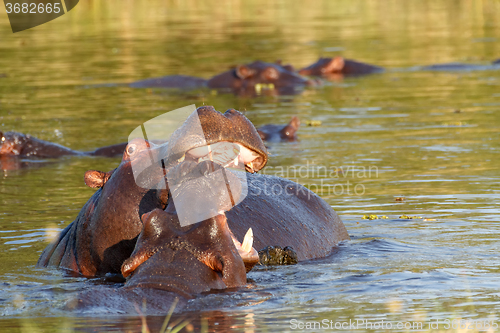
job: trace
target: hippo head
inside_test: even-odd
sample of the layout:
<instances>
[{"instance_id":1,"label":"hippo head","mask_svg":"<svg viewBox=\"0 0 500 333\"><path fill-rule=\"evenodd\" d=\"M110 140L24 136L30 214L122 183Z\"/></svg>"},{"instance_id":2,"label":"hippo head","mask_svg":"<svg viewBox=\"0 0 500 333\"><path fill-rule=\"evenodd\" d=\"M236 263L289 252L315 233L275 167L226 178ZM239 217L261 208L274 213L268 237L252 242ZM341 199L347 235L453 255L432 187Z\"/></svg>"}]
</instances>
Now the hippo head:
<instances>
[{"instance_id":1,"label":"hippo head","mask_svg":"<svg viewBox=\"0 0 500 333\"><path fill-rule=\"evenodd\" d=\"M29 137L21 133L9 131L5 132L0 131L0 155L21 155L25 144Z\"/></svg>"},{"instance_id":2,"label":"hippo head","mask_svg":"<svg viewBox=\"0 0 500 333\"><path fill-rule=\"evenodd\" d=\"M256 61L246 65L240 65L230 70L210 78L207 83L209 88L218 89L228 89L238 94L249 95L254 95L263 90L273 91L278 94L296 94L302 88L307 85L312 85L313 81L307 79L294 72L291 67L278 64L268 63L260 61Z\"/></svg>"},{"instance_id":3,"label":"hippo head","mask_svg":"<svg viewBox=\"0 0 500 333\"><path fill-rule=\"evenodd\" d=\"M290 122L281 129L280 134L282 140L293 141L297 140L297 134L296 134L300 126L300 121L298 117L297 116L293 116Z\"/></svg>"},{"instance_id":4,"label":"hippo head","mask_svg":"<svg viewBox=\"0 0 500 333\"><path fill-rule=\"evenodd\" d=\"M342 73L345 65L345 61L343 57L338 56L333 58L321 58L313 64L303 69L299 70L299 74L307 76L328 76L328 74L338 73L338 74Z\"/></svg>"},{"instance_id":5,"label":"hippo head","mask_svg":"<svg viewBox=\"0 0 500 333\"><path fill-rule=\"evenodd\" d=\"M383 72L384 68L377 66L337 56L333 58L321 58L315 63L298 71L301 75L312 76L321 76L328 79L335 80L340 80L345 76L358 76Z\"/></svg>"},{"instance_id":6,"label":"hippo head","mask_svg":"<svg viewBox=\"0 0 500 333\"><path fill-rule=\"evenodd\" d=\"M251 258L254 264L258 262L258 254L248 241L242 246L239 242L235 242L232 233L229 229L225 215L220 215L187 227L180 227L177 216L159 209L143 215L144 226L131 257L122 264L122 275L127 278L126 287L134 288L138 287L170 290L179 293L184 296L202 292L212 289L221 289L241 286L246 284L246 267L242 255L246 258L247 263Z\"/></svg>"}]
</instances>

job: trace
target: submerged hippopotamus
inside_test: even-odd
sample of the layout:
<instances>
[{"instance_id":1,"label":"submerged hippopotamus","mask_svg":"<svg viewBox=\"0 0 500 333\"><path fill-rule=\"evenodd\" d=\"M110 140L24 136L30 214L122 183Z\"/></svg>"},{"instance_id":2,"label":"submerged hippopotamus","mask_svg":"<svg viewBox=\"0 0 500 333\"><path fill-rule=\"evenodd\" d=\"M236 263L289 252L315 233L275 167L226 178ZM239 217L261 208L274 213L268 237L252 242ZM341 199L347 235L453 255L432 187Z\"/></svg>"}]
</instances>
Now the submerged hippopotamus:
<instances>
[{"instance_id":1,"label":"submerged hippopotamus","mask_svg":"<svg viewBox=\"0 0 500 333\"><path fill-rule=\"evenodd\" d=\"M84 152L76 151L58 144L38 139L29 135L11 131L5 132L0 131L0 155L28 157L53 158L70 155L97 156L111 157L121 155L127 144L128 143L123 143L99 148L93 151Z\"/></svg>"},{"instance_id":2,"label":"submerged hippopotamus","mask_svg":"<svg viewBox=\"0 0 500 333\"><path fill-rule=\"evenodd\" d=\"M500 59L494 61L490 64L471 64L455 62L449 63L437 64L426 66L416 67L420 70L433 71L451 71L449 72L458 71L479 71L492 70L496 70L500 69Z\"/></svg>"},{"instance_id":3,"label":"submerged hippopotamus","mask_svg":"<svg viewBox=\"0 0 500 333\"><path fill-rule=\"evenodd\" d=\"M297 131L300 125L300 121L297 116L293 116L290 122L286 125L278 125L270 124L264 125L258 128L257 131L263 141L277 142L278 141L297 141Z\"/></svg>"},{"instance_id":4,"label":"submerged hippopotamus","mask_svg":"<svg viewBox=\"0 0 500 333\"><path fill-rule=\"evenodd\" d=\"M357 76L383 72L386 70L381 67L352 60L338 56L333 58L321 58L313 64L298 71L299 74L307 76L320 76L331 79L340 78L344 76Z\"/></svg>"},{"instance_id":5,"label":"submerged hippopotamus","mask_svg":"<svg viewBox=\"0 0 500 333\"><path fill-rule=\"evenodd\" d=\"M121 163L118 168L108 173L92 171L86 173L86 182L89 186L100 188L88 201L74 222L64 229L58 238L43 251L37 266L60 266L87 276L102 275L108 273L121 274L123 261L130 257L143 226L140 218L143 214L156 209L172 208L170 188L148 189L137 185L132 170L132 163L147 163L151 156L165 149L171 151L160 168L154 168L141 179L141 184L159 184L165 175L182 163L203 163L207 161L200 151L206 150L207 145L214 146L221 142L230 142L239 146L240 154L233 164L242 163L247 171L254 172L263 168L267 161L267 153L263 143L250 121L240 113L231 109L223 115L211 107L205 106L197 109L196 113L200 120L206 140L200 140L197 133L193 134L190 118L173 134L168 144L154 147L144 139L136 139L127 146ZM345 226L331 207L315 194L302 186L282 178L247 173L248 193L244 200L229 210L220 208L217 213L224 211L229 226L237 239L243 239L249 228L253 230L255 248L259 249L269 245L292 246L297 252L298 260L312 259L326 256L340 241L349 239ZM198 200L209 199L205 192L201 192ZM193 203L193 210L198 205Z\"/></svg>"},{"instance_id":6,"label":"submerged hippopotamus","mask_svg":"<svg viewBox=\"0 0 500 333\"><path fill-rule=\"evenodd\" d=\"M181 75L174 75L138 81L130 84L131 87L140 88L160 87L167 88L192 89L206 87L234 93L238 95L253 95L258 94L263 91L270 91L282 95L291 95L296 94L309 85L314 85L315 81L310 80L301 76L295 72L291 66L287 65L283 66L280 62L276 63L268 63L260 61L256 61L249 64L237 66L225 72L214 76L207 80L200 78Z\"/></svg>"},{"instance_id":7,"label":"submerged hippopotamus","mask_svg":"<svg viewBox=\"0 0 500 333\"><path fill-rule=\"evenodd\" d=\"M127 278L124 286L120 288L101 287L85 292L78 296L77 302L69 302L67 307L71 309L83 309L88 311L95 306L101 312L136 313L138 308L148 314L166 314L175 301L175 311L181 310L188 300L203 292L243 286L246 282L246 273L259 260L256 252L248 242L242 245L234 239L224 214L218 215L202 222L182 228L176 214L166 212L160 209L156 209L142 216L143 227L132 254L123 264L121 268L122 275ZM95 297L97 291L100 297Z\"/></svg>"}]
</instances>

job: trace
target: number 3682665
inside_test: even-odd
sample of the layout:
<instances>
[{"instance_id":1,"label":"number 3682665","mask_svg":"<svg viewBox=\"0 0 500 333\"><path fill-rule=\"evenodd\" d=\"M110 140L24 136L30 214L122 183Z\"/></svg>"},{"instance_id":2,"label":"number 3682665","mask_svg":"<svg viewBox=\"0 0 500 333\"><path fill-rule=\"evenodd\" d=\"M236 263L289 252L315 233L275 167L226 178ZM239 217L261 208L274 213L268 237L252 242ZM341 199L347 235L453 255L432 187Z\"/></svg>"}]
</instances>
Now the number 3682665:
<instances>
[{"instance_id":1,"label":"number 3682665","mask_svg":"<svg viewBox=\"0 0 500 333\"><path fill-rule=\"evenodd\" d=\"M8 14L13 13L28 13L32 14L47 13L60 13L61 9L61 3L45 3L47 4L41 3L38 4L34 3L6 3L5 5Z\"/></svg>"}]
</instances>

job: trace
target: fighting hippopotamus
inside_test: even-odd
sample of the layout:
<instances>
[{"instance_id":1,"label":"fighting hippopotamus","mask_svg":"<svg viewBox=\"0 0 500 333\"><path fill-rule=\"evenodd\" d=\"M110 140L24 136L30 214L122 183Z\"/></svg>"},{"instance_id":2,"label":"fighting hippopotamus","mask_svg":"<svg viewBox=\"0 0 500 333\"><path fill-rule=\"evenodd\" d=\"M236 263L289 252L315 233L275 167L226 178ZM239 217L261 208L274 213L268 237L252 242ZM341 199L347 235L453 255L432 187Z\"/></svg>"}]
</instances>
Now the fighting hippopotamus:
<instances>
[{"instance_id":1,"label":"fighting hippopotamus","mask_svg":"<svg viewBox=\"0 0 500 333\"><path fill-rule=\"evenodd\" d=\"M99 188L84 206L75 220L63 230L57 239L44 250L38 262L37 266L61 266L86 276L103 275L107 273L119 273L123 261L129 257L134 248L136 239L142 228L140 216L156 208L164 209L168 199L168 191L164 189L157 189L153 186L160 182L167 171L160 168L151 168L144 176L139 187L134 176L133 165L144 164L143 170L148 167L149 159L152 154L158 154L165 149L165 145L156 146L146 140L137 138L131 141L125 149L121 163L117 168L109 172L89 171L85 174L85 183L90 187ZM182 152L188 152L204 146L224 141L233 142L241 146L240 151L245 153L243 163L248 171L258 171L264 167L267 162L267 151L251 122L238 111L231 109L222 114L210 106L199 107L196 113L205 134L204 141L197 135L190 135L190 122L186 122L181 131L173 134L168 144L173 152L166 161L166 167L174 167L182 157Z\"/></svg>"},{"instance_id":2,"label":"fighting hippopotamus","mask_svg":"<svg viewBox=\"0 0 500 333\"><path fill-rule=\"evenodd\" d=\"M165 314L175 301L175 311L181 310L188 300L203 292L243 286L246 282L246 273L259 260L256 252L246 240L243 245L235 241L223 213L194 225L181 228L177 215L156 209L142 216L143 227L132 254L123 264L121 268L122 275L127 278L125 285L120 288L97 287L78 296L77 302L68 302L68 308L89 310L96 306L102 314L104 308L109 312L136 313L139 308L147 314ZM97 292L100 297L95 297Z\"/></svg>"},{"instance_id":3,"label":"fighting hippopotamus","mask_svg":"<svg viewBox=\"0 0 500 333\"><path fill-rule=\"evenodd\" d=\"M84 152L73 150L58 144L38 139L29 135L11 131L5 132L0 131L0 156L15 156L28 157L55 158L69 155L92 156L101 156L110 157L117 156L123 153L124 148L126 147L127 143L123 143L104 147L91 151Z\"/></svg>"},{"instance_id":4,"label":"fighting hippopotamus","mask_svg":"<svg viewBox=\"0 0 500 333\"><path fill-rule=\"evenodd\" d=\"M267 151L255 128L242 114L232 109L223 114L208 106L197 108L194 114L199 118L205 139L200 141L199 135L193 132L191 117L173 134L167 144L155 147L144 139L135 139L128 145L118 168L108 173L92 171L86 173L86 182L89 186L100 188L89 200L78 216L42 254L37 266L60 266L87 276L94 276L109 273L121 274L122 263L131 255L143 226L140 217L144 214L158 208L172 207L171 201L174 194L167 188L155 189L154 185L164 181L164 177L182 163L198 164L207 162L207 156L217 155L216 151L207 148L225 142L238 145L239 156L230 165L242 164L247 171L248 195L231 209L217 209L217 213L225 212L227 223L237 239L244 239L250 227L253 231L255 248L259 249L269 245L284 247L291 246L296 250L298 259L303 260L324 257L341 241L349 239L345 226L331 207L315 194L304 187L285 179L252 173L263 168L267 161ZM169 151L160 168L154 168L144 176L139 187L133 176L132 163L148 163L151 156L165 150ZM200 200L211 198L200 192ZM146 182L151 188L144 187ZM192 204L193 210L198 205Z\"/></svg>"},{"instance_id":5,"label":"fighting hippopotamus","mask_svg":"<svg viewBox=\"0 0 500 333\"><path fill-rule=\"evenodd\" d=\"M244 65L239 65L225 72L214 76L207 80L200 78L181 75L174 75L157 78L148 79L131 83L130 86L136 88L162 87L167 88L191 89L208 87L207 88L231 92L238 95L254 95L259 93L264 90L274 92L281 95L291 95L296 94L309 85L314 85L316 82L305 78L293 71L292 67L288 65L283 66L279 63L268 63L260 61L256 61L252 63Z\"/></svg>"},{"instance_id":6,"label":"fighting hippopotamus","mask_svg":"<svg viewBox=\"0 0 500 333\"><path fill-rule=\"evenodd\" d=\"M282 141L297 141L297 131L300 125L300 121L297 116L293 116L290 122L286 125L280 125L270 124L264 125L258 128L257 131L263 141L275 142Z\"/></svg>"},{"instance_id":7,"label":"fighting hippopotamus","mask_svg":"<svg viewBox=\"0 0 500 333\"><path fill-rule=\"evenodd\" d=\"M344 76L357 76L384 72L384 68L377 66L356 61L338 56L333 58L321 58L313 64L298 71L299 74L307 76L319 76L331 79L341 78Z\"/></svg>"}]
</instances>

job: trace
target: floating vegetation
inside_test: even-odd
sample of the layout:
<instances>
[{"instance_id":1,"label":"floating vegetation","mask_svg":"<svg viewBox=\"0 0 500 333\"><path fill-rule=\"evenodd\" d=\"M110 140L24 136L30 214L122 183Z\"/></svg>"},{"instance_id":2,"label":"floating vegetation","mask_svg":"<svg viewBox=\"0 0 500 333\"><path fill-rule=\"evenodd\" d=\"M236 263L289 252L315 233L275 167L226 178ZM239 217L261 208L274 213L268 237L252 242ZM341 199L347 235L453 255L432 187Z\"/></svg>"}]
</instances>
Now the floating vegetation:
<instances>
[{"instance_id":1,"label":"floating vegetation","mask_svg":"<svg viewBox=\"0 0 500 333\"><path fill-rule=\"evenodd\" d=\"M370 215L363 215L362 219L369 220L384 219L388 219L388 217L384 215L379 216L372 214L368 214Z\"/></svg>"},{"instance_id":2,"label":"floating vegetation","mask_svg":"<svg viewBox=\"0 0 500 333\"><path fill-rule=\"evenodd\" d=\"M455 121L457 122L446 122L442 125L444 126L449 127L461 127L469 125L465 122L459 121Z\"/></svg>"},{"instance_id":3,"label":"floating vegetation","mask_svg":"<svg viewBox=\"0 0 500 333\"><path fill-rule=\"evenodd\" d=\"M274 90L275 88L274 84L272 83L257 83L259 84L255 84L255 90L258 95L262 90Z\"/></svg>"},{"instance_id":4,"label":"floating vegetation","mask_svg":"<svg viewBox=\"0 0 500 333\"><path fill-rule=\"evenodd\" d=\"M402 215L398 218L403 219L422 219L422 217L418 216L412 216Z\"/></svg>"},{"instance_id":5,"label":"floating vegetation","mask_svg":"<svg viewBox=\"0 0 500 333\"><path fill-rule=\"evenodd\" d=\"M323 123L319 120L306 120L306 125L309 126L321 126L322 124Z\"/></svg>"}]
</instances>

